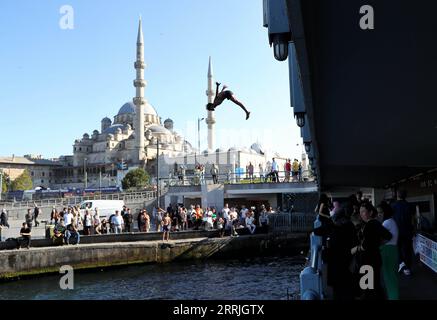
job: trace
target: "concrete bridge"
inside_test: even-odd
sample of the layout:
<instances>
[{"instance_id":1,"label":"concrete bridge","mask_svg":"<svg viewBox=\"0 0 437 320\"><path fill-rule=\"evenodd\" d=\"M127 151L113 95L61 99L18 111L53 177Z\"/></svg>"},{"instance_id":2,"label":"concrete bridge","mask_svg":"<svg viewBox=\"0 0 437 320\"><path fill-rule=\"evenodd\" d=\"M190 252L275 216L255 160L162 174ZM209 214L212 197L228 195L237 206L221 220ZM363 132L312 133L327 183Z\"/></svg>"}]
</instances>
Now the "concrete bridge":
<instances>
[{"instance_id":1,"label":"concrete bridge","mask_svg":"<svg viewBox=\"0 0 437 320\"><path fill-rule=\"evenodd\" d=\"M165 206L170 204L181 203L187 206L191 204L200 204L204 207L213 206L220 210L225 202L233 202L246 201L246 205L251 202L255 203L260 202L268 203L274 208L283 207L283 195L288 194L312 194L318 191L316 184L313 182L284 182L280 183L255 183L233 184L208 184L184 186L170 186L165 196Z\"/></svg>"}]
</instances>

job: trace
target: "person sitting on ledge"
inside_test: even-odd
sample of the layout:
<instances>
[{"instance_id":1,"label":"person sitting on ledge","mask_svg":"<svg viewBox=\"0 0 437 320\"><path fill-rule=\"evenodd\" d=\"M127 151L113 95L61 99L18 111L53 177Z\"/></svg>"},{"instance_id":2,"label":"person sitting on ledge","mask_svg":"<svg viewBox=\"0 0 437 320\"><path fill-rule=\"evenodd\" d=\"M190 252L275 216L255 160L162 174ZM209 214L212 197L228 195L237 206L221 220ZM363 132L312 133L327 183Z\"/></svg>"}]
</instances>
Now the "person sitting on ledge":
<instances>
[{"instance_id":1,"label":"person sitting on ledge","mask_svg":"<svg viewBox=\"0 0 437 320\"><path fill-rule=\"evenodd\" d=\"M20 237L21 235L20 242L20 247L24 247L23 246L27 247L27 249L30 249L31 235L31 230L28 226L26 222L24 222L20 231Z\"/></svg>"},{"instance_id":2,"label":"person sitting on ledge","mask_svg":"<svg viewBox=\"0 0 437 320\"><path fill-rule=\"evenodd\" d=\"M80 235L76 226L72 223L68 225L65 231L65 240L67 245L69 245L71 240L72 239L73 239L73 243L70 244L74 244L78 245L80 242Z\"/></svg>"},{"instance_id":3,"label":"person sitting on ledge","mask_svg":"<svg viewBox=\"0 0 437 320\"><path fill-rule=\"evenodd\" d=\"M55 225L54 230L53 236L52 238L53 244L57 245L61 245L64 243L64 239L65 229L66 231L64 220L61 218L59 222Z\"/></svg>"}]
</instances>

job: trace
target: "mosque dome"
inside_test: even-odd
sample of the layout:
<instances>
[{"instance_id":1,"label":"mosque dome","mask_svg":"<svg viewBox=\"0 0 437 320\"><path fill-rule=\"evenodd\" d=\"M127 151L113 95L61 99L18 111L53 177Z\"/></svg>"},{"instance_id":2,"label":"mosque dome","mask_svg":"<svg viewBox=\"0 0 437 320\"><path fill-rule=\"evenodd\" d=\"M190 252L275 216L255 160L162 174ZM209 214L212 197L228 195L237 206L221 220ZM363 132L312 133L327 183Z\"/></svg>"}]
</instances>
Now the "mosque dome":
<instances>
[{"instance_id":1,"label":"mosque dome","mask_svg":"<svg viewBox=\"0 0 437 320\"><path fill-rule=\"evenodd\" d=\"M134 103L132 102L127 102L121 107L117 115L131 114L135 114L136 107ZM149 115L149 114L152 115L157 116L157 113L155 109L151 104L147 103L146 104L144 107L144 114Z\"/></svg>"},{"instance_id":2,"label":"mosque dome","mask_svg":"<svg viewBox=\"0 0 437 320\"><path fill-rule=\"evenodd\" d=\"M251 145L251 149L255 151L255 152L260 154L263 155L265 154L265 151L263 147L258 143L255 143Z\"/></svg>"},{"instance_id":3,"label":"mosque dome","mask_svg":"<svg viewBox=\"0 0 437 320\"><path fill-rule=\"evenodd\" d=\"M127 102L121 107L118 113L118 115L129 114L134 114L135 112L135 105L131 102Z\"/></svg>"},{"instance_id":4,"label":"mosque dome","mask_svg":"<svg viewBox=\"0 0 437 320\"><path fill-rule=\"evenodd\" d=\"M148 127L147 130L149 130L154 133L159 133L168 135L172 135L172 134L169 130L164 127L160 125L152 125Z\"/></svg>"},{"instance_id":5,"label":"mosque dome","mask_svg":"<svg viewBox=\"0 0 437 320\"><path fill-rule=\"evenodd\" d=\"M114 124L103 131L102 134L116 134L119 128L121 131L125 130L126 126L122 124Z\"/></svg>"},{"instance_id":6,"label":"mosque dome","mask_svg":"<svg viewBox=\"0 0 437 320\"><path fill-rule=\"evenodd\" d=\"M173 130L174 123L172 119L166 119L164 122L164 127L169 130Z\"/></svg>"}]
</instances>

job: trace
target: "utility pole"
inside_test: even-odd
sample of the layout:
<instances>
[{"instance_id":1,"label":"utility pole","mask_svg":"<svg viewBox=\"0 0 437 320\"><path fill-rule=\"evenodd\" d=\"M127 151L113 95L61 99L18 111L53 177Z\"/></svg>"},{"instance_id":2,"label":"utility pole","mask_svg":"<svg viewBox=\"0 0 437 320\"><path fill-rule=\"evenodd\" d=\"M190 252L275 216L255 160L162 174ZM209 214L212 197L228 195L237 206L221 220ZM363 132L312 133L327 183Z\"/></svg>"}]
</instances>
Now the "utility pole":
<instances>
[{"instance_id":1,"label":"utility pole","mask_svg":"<svg viewBox=\"0 0 437 320\"><path fill-rule=\"evenodd\" d=\"M157 207L160 208L160 190L159 173L159 138L157 138L157 151L156 164L156 168L157 186Z\"/></svg>"}]
</instances>

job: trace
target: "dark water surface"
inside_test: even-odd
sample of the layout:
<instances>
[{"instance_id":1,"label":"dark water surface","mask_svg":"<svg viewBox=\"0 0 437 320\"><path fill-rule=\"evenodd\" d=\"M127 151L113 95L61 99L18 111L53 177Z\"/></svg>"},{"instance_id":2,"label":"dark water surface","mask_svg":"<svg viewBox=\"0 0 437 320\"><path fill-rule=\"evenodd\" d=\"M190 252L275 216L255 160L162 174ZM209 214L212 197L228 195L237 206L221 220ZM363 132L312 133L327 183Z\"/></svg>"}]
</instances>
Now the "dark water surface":
<instances>
[{"instance_id":1,"label":"dark water surface","mask_svg":"<svg viewBox=\"0 0 437 320\"><path fill-rule=\"evenodd\" d=\"M207 299L230 300L240 299L247 300L287 300L287 288L290 299L296 299L299 291L299 274L303 267L302 257L269 257L240 260L228 260L150 265L132 266L115 269L86 272L75 272L74 277L74 290L61 290L59 284L62 274L0 284L0 300L16 299L21 300L49 300L53 299L72 300L129 300L136 299L203 300Z\"/></svg>"}]
</instances>

